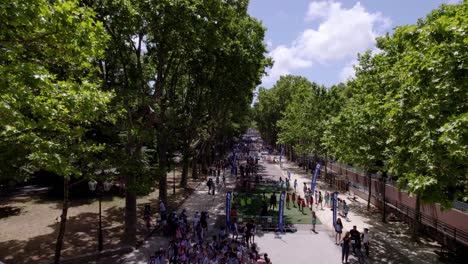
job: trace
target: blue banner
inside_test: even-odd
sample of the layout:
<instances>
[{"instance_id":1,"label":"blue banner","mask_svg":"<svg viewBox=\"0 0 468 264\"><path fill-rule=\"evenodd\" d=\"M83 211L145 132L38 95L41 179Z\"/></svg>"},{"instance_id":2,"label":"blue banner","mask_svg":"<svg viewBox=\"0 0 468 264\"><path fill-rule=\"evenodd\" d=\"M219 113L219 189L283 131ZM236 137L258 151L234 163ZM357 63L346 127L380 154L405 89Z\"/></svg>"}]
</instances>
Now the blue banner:
<instances>
[{"instance_id":1,"label":"blue banner","mask_svg":"<svg viewBox=\"0 0 468 264\"><path fill-rule=\"evenodd\" d=\"M311 185L311 189L312 195L315 191L315 190L317 178L321 168L321 165L318 163L316 166L315 170L314 171Z\"/></svg>"},{"instance_id":2,"label":"blue banner","mask_svg":"<svg viewBox=\"0 0 468 264\"><path fill-rule=\"evenodd\" d=\"M282 191L280 196L279 207L278 224L279 231L282 233L284 232L284 224L283 217L284 209L285 191Z\"/></svg>"},{"instance_id":3,"label":"blue banner","mask_svg":"<svg viewBox=\"0 0 468 264\"><path fill-rule=\"evenodd\" d=\"M338 192L334 192L332 195L333 212L333 227L337 226L336 225L337 215L337 209L338 203L337 198L338 200Z\"/></svg>"},{"instance_id":4,"label":"blue banner","mask_svg":"<svg viewBox=\"0 0 468 264\"><path fill-rule=\"evenodd\" d=\"M237 161L236 152L233 151L232 165L231 168L231 174L235 174L236 167Z\"/></svg>"},{"instance_id":5,"label":"blue banner","mask_svg":"<svg viewBox=\"0 0 468 264\"><path fill-rule=\"evenodd\" d=\"M230 191L228 191L226 197L226 204L225 208L226 216L226 230L230 230L231 226L231 215L230 217L231 211L231 200L232 192Z\"/></svg>"}]
</instances>

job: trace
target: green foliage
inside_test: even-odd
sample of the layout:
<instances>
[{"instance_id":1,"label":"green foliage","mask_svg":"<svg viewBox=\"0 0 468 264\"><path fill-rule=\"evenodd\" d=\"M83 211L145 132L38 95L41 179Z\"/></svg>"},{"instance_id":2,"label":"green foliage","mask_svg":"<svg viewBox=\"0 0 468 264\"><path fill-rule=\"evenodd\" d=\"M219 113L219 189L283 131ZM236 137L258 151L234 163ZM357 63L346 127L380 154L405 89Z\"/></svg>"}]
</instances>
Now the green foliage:
<instances>
[{"instance_id":1,"label":"green foliage","mask_svg":"<svg viewBox=\"0 0 468 264\"><path fill-rule=\"evenodd\" d=\"M467 200L468 194L467 184L468 179L467 158L467 128L466 123L468 90L467 49L468 1L458 5L443 5L415 25L396 28L394 35L378 39L379 48L384 51L383 55L393 62L392 68L384 78L388 87L392 87L386 98L385 110L388 122L389 142L390 146L388 150L389 164L392 172L400 176L399 182L413 193L420 194L422 199L427 202L441 202L444 207L450 207L452 201L458 199Z\"/></svg>"},{"instance_id":2,"label":"green foliage","mask_svg":"<svg viewBox=\"0 0 468 264\"><path fill-rule=\"evenodd\" d=\"M2 155L2 160L13 160L10 166L0 168L0 177L24 175L40 168L68 178L92 172L92 168L88 168L85 161L87 157L101 150L105 147L85 138L86 131L94 124L103 120L112 122L113 116L108 113L108 104L112 98L112 93L101 91L95 77L97 72L96 60L102 56L107 38L101 23L94 21L95 13L89 8L79 7L77 1L62 1L54 3L39 0L9 1L3 3L0 13L0 19L3 24L0 34L1 51L0 56L1 63L0 68L1 79L0 102L0 149L4 150L18 145L18 151L8 151ZM14 171L14 175L5 175Z\"/></svg>"},{"instance_id":3,"label":"green foliage","mask_svg":"<svg viewBox=\"0 0 468 264\"><path fill-rule=\"evenodd\" d=\"M443 208L449 208L454 200L468 200L468 194L468 131L467 118L468 78L467 57L468 1L455 5L443 5L416 24L396 28L394 33L377 39L378 54L365 53L358 56L359 64L356 68L356 77L347 83L346 88L342 85L326 90L308 82L299 85L293 82L284 82L294 77L284 77L270 90L261 89L255 109L255 120L263 136L271 143L279 142L293 144L299 153L328 153L339 160L363 168L366 172L381 171L390 171L393 178L398 178L401 187L428 203L440 202ZM286 83L288 88L280 87Z\"/></svg>"}]
</instances>

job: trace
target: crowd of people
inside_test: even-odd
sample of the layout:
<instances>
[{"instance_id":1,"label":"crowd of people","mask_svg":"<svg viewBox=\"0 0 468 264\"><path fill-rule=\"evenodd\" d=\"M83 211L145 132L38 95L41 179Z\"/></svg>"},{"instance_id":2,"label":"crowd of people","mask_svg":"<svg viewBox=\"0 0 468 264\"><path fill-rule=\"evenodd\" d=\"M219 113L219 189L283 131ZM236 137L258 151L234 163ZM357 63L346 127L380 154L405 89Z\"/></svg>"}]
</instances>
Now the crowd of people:
<instances>
[{"instance_id":1,"label":"crowd of people","mask_svg":"<svg viewBox=\"0 0 468 264\"><path fill-rule=\"evenodd\" d=\"M363 233L360 233L355 225L350 231L345 233L342 239L341 237L343 230L343 224L340 218L338 218L335 225L335 233L336 231L335 240L336 245L340 245L342 248L342 262L348 263L349 254L351 248L354 255L362 258L362 250L361 252L362 245L364 245L365 251L366 256L369 256L369 229L364 227Z\"/></svg>"},{"instance_id":2,"label":"crowd of people","mask_svg":"<svg viewBox=\"0 0 468 264\"><path fill-rule=\"evenodd\" d=\"M208 225L207 221L209 217L208 213L204 211L195 213L190 223L185 209L178 214L174 212L168 215L165 224L165 234L171 238L168 247L160 247L150 259L149 264L181 263L186 264L210 264L271 263L266 253L261 256L255 243L254 244L255 225L253 222L249 222L244 225L239 227L235 220L230 228L231 236L227 229L222 226L219 230L218 235L207 238Z\"/></svg>"},{"instance_id":3,"label":"crowd of people","mask_svg":"<svg viewBox=\"0 0 468 264\"><path fill-rule=\"evenodd\" d=\"M157 250L150 260L151 264L173 263L202 264L271 263L267 254L261 256L254 241L256 229L255 223L250 221L241 225L237 221L237 211L236 206L246 206L252 203L252 198L248 195L248 191L254 189L259 184L260 178L257 172L257 160L247 155L244 157L246 162L239 162L243 158L239 155L238 157L219 161L209 168L209 177L207 181L208 193L215 196L215 191L226 185L225 171L228 166L233 167L232 173L236 178L236 184L247 191L244 196L240 194L232 197L233 206L231 210L231 226L220 228L216 236L207 237L209 216L207 212L196 212L190 223L185 210L181 210L180 214L172 213L167 215L164 203L160 204L161 219L165 222L165 234L171 238L168 245ZM303 212L306 209L310 209L312 213L311 219L314 233L317 220L317 216L315 210L333 207L332 192L317 190L313 191L304 182L301 192L296 178L292 184L290 171L285 179L281 178L275 184L279 192L286 190L285 204L288 209L294 207ZM335 227L335 242L342 247L342 262L347 263L351 251L358 256L362 256L361 246L365 246L365 255L369 255L369 231L366 227L361 234L356 227L342 235L344 229L342 220L338 217ZM264 197L260 215L268 215L268 210L277 210L279 195L274 191L269 198ZM340 216L348 220L349 207L344 199L338 199L337 209Z\"/></svg>"}]
</instances>

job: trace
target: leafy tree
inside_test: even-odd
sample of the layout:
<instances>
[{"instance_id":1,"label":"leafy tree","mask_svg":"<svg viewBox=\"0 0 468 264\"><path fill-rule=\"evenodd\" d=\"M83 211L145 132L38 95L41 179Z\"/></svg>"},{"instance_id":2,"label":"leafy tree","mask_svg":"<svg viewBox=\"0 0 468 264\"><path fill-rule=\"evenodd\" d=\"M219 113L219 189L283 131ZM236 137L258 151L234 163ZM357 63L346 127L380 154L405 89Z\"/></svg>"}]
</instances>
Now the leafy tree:
<instances>
[{"instance_id":1,"label":"leafy tree","mask_svg":"<svg viewBox=\"0 0 468 264\"><path fill-rule=\"evenodd\" d=\"M3 3L0 12L2 27L0 31L1 60L0 71L1 75L0 106L1 150L13 146L20 146L18 152L10 154L20 161L11 165L22 172L29 173L39 169L54 173L64 178L64 199L59 232L56 246L55 263L59 262L67 218L69 181L73 178L84 177L94 173L95 165L89 157L102 150L104 146L86 138L85 133L95 124L105 120L112 122L113 116L108 111L108 104L112 98L112 93L101 91L96 81L97 66L96 61L102 55L107 37L101 23L95 21L93 11L85 7L79 7L77 1L66 1L54 2L37 0L9 1Z\"/></svg>"},{"instance_id":2,"label":"leafy tree","mask_svg":"<svg viewBox=\"0 0 468 264\"><path fill-rule=\"evenodd\" d=\"M382 110L383 98L387 92L379 76L381 70L385 64L379 55L372 57L369 51L359 57L359 66L356 67L356 76L354 80L348 82L348 86L351 92L352 96L347 102L338 115L329 123L325 138L327 146L333 156L345 162L354 164L362 168L368 177L368 203L367 208L370 209L371 187L371 173L376 171L383 170L385 158L384 154L388 134L385 127L385 114Z\"/></svg>"},{"instance_id":3,"label":"leafy tree","mask_svg":"<svg viewBox=\"0 0 468 264\"><path fill-rule=\"evenodd\" d=\"M444 5L433 11L424 19L419 20L417 24L397 28L392 36L388 36L378 39L378 47L383 50L383 55L393 60L393 65L387 76L383 76L388 86L393 88L386 98L386 113L390 135L389 140L390 147L388 151L390 171L399 176L399 183L411 193L417 195L416 224L419 217L419 200L430 203L440 202L443 208L450 208L454 200L467 200L467 145L468 141L466 124L468 92L466 88L468 84L466 62L467 54L466 43L468 1L457 5ZM418 230L415 223L414 236Z\"/></svg>"},{"instance_id":4,"label":"leafy tree","mask_svg":"<svg viewBox=\"0 0 468 264\"><path fill-rule=\"evenodd\" d=\"M299 76L288 75L286 76L281 76L275 85L270 89L260 88L258 95L258 102L254 105L255 113L254 119L262 136L267 143L273 146L278 143L278 136L279 130L277 122L283 118L283 114L292 99L292 96L296 90L305 85L311 84L306 78Z\"/></svg>"}]
</instances>

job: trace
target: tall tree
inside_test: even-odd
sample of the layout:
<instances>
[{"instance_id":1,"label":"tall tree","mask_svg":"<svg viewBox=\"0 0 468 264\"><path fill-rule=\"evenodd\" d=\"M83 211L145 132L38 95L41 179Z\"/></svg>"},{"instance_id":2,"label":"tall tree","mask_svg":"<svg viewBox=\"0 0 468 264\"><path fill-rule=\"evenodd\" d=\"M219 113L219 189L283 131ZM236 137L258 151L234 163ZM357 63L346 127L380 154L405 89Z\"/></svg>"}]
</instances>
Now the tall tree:
<instances>
[{"instance_id":1,"label":"tall tree","mask_svg":"<svg viewBox=\"0 0 468 264\"><path fill-rule=\"evenodd\" d=\"M30 172L40 169L53 173L64 178L64 199L59 231L56 246L55 263L59 262L64 238L68 207L68 197L69 181L74 178L83 177L92 173L94 167L91 156L105 147L85 138L85 134L92 126L103 120L109 120L113 117L108 112L108 105L113 93L101 91L96 81L97 71L97 59L103 55L104 47L107 37L101 23L97 22L94 18L95 13L89 8L79 7L77 1L58 1L28 0L26 1L8 1L3 3L0 12L0 19L3 25L0 31L1 60L0 71L2 77L0 81L0 105L1 149L10 144L21 145L19 152L15 153L25 164L19 167Z\"/></svg>"},{"instance_id":2,"label":"tall tree","mask_svg":"<svg viewBox=\"0 0 468 264\"><path fill-rule=\"evenodd\" d=\"M393 87L386 101L386 111L390 136L389 141L389 166L392 173L399 176L399 184L417 196L416 211L413 237L416 237L419 217L419 201L432 203L440 202L443 208L450 208L454 200L466 200L468 196L467 180L468 174L467 159L468 139L466 125L468 91L466 88L468 83L467 64L466 34L468 30L468 1L455 5L444 5L433 11L424 19L419 20L417 24L396 28L394 34L378 39L378 47L383 50L383 54L393 61L392 68L384 78L388 86Z\"/></svg>"}]
</instances>

